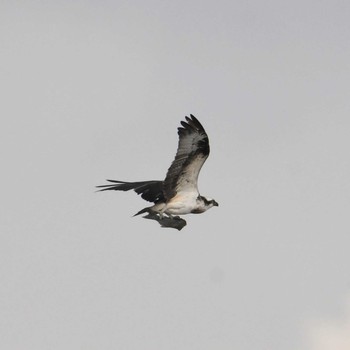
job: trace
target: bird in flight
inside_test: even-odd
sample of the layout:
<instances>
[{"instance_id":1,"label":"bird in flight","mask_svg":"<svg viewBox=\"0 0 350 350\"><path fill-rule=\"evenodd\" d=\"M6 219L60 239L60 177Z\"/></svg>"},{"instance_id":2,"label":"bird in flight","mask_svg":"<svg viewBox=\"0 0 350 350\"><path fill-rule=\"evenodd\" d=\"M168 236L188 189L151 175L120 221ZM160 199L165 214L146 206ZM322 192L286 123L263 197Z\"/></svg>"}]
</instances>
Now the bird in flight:
<instances>
[{"instance_id":1,"label":"bird in flight","mask_svg":"<svg viewBox=\"0 0 350 350\"><path fill-rule=\"evenodd\" d=\"M97 186L102 191L110 190L125 191L133 190L144 199L155 204L140 211L133 216L148 213L143 217L159 221L162 227L171 227L180 230L187 222L178 216L192 213L197 214L202 213L215 206L219 206L215 200L200 195L198 188L198 179L199 173L202 167L209 155L210 150L208 137L201 123L191 114L190 117L185 117L186 121L181 121L181 127L178 128L179 139L177 152L174 160L168 170L164 181L157 180L134 182L129 182L114 180L107 180L110 184Z\"/></svg>"}]
</instances>

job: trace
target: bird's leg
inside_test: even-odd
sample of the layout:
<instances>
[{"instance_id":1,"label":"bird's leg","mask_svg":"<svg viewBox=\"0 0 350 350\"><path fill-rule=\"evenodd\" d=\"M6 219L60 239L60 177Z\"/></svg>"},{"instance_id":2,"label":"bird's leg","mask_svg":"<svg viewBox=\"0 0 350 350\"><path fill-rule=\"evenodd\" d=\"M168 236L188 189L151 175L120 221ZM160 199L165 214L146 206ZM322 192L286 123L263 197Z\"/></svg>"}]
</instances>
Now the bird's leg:
<instances>
[{"instance_id":1,"label":"bird's leg","mask_svg":"<svg viewBox=\"0 0 350 350\"><path fill-rule=\"evenodd\" d=\"M160 220L162 220L164 218L164 214L166 214L166 218L167 217L171 219L175 218L171 215L172 214L166 213L164 212L166 211L162 210L158 212Z\"/></svg>"}]
</instances>

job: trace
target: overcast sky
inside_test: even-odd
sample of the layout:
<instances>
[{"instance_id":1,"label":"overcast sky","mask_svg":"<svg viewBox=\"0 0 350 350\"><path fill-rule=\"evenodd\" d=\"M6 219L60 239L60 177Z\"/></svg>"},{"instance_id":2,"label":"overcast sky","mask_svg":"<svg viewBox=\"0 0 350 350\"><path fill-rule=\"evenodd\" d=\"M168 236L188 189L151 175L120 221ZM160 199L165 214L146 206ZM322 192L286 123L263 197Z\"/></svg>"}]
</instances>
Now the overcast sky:
<instances>
[{"instance_id":1,"label":"overcast sky","mask_svg":"<svg viewBox=\"0 0 350 350\"><path fill-rule=\"evenodd\" d=\"M0 267L0 342L5 350L137 349L202 350L350 350L350 229L349 220L350 198L350 4L346 1L287 1L111 1L2 1L0 7L1 180ZM191 112L201 121L210 137L211 155L202 170L199 183L201 194L216 199L221 205L203 214L184 217L188 224L182 231L160 228L156 222L131 216L148 204L134 193L94 193L94 185L104 184L106 178L129 181L163 179L176 151L178 125Z\"/></svg>"}]
</instances>

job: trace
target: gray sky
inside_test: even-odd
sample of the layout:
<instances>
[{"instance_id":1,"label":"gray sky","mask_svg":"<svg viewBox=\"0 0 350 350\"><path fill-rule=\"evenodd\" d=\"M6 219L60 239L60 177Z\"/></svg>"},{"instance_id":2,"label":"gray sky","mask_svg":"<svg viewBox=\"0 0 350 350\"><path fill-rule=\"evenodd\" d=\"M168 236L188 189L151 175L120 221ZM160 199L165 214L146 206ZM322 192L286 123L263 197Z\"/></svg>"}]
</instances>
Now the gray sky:
<instances>
[{"instance_id":1,"label":"gray sky","mask_svg":"<svg viewBox=\"0 0 350 350\"><path fill-rule=\"evenodd\" d=\"M0 137L2 172L0 266L0 342L6 350L31 349L133 349L350 350L350 256L349 252L350 166L350 45L349 3L345 1L145 1L91 1L18 2L2 1L0 8L0 61L1 122ZM204 214L185 217L189 225L180 232L161 228L154 222L130 216L148 204L133 193L94 193L94 187L108 178L123 180L163 179L176 151L178 122L191 113L198 117L209 134L212 152L200 176L200 194L215 198L221 205Z\"/></svg>"}]
</instances>

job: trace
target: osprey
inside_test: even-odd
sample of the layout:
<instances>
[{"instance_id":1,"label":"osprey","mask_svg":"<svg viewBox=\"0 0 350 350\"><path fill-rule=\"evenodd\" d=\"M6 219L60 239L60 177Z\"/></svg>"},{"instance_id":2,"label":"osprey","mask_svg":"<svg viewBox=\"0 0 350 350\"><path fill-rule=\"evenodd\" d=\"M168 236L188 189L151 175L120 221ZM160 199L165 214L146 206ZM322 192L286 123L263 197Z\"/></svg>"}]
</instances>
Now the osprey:
<instances>
[{"instance_id":1,"label":"osprey","mask_svg":"<svg viewBox=\"0 0 350 350\"><path fill-rule=\"evenodd\" d=\"M102 185L96 187L103 188L99 191L111 190L126 191L133 190L147 201L155 203L154 205L143 209L133 216L139 215L144 213L148 213L145 218L157 220L164 227L173 227L179 229L186 225L186 222L178 216L193 213L197 214L202 213L214 206L219 206L216 201L200 195L197 183L199 173L210 152L209 141L208 137L201 123L192 115L189 117L185 117L187 121L181 121L182 126L178 128L179 139L177 152L174 160L168 170L164 181L157 180L136 182L128 182L113 180L106 180L113 184Z\"/></svg>"}]
</instances>

